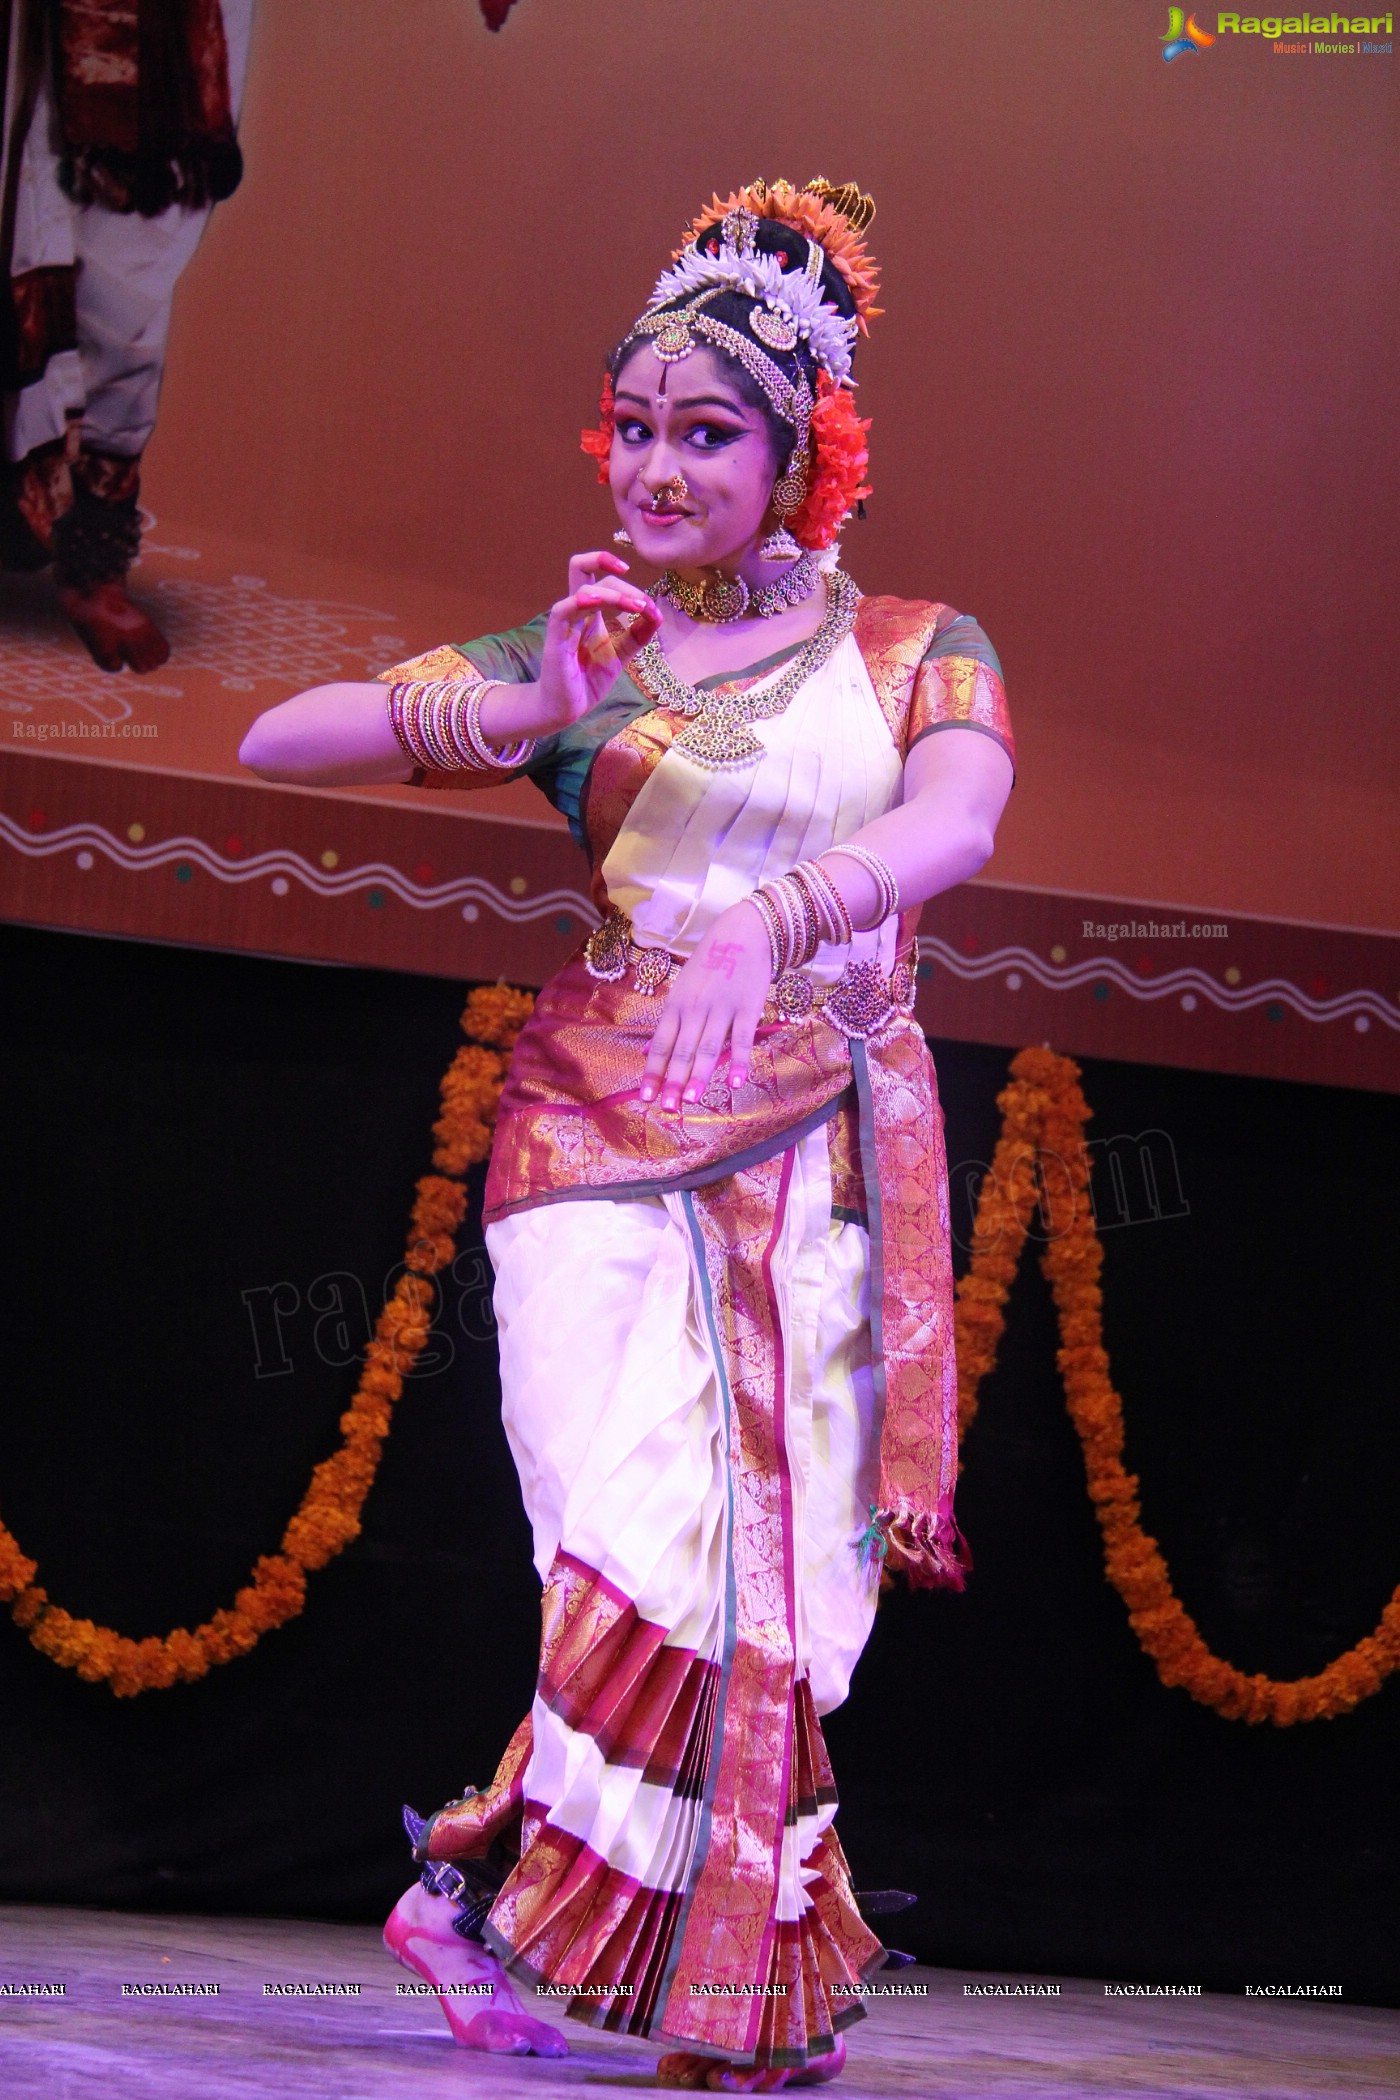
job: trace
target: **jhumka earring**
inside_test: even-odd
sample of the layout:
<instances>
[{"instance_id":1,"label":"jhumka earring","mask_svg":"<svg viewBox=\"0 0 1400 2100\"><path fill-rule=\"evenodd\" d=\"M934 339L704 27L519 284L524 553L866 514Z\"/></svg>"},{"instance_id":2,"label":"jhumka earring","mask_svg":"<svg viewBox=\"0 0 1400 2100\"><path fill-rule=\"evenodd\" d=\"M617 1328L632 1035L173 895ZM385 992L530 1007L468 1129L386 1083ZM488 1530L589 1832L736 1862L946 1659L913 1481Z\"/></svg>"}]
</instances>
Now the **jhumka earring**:
<instances>
[{"instance_id":1,"label":"jhumka earring","mask_svg":"<svg viewBox=\"0 0 1400 2100\"><path fill-rule=\"evenodd\" d=\"M808 484L805 448L797 447L792 452L783 473L774 483L771 498L772 506L778 517L778 527L759 544L758 553L763 560L797 560L804 551L786 526L785 519L801 507L808 491Z\"/></svg>"},{"instance_id":2,"label":"jhumka earring","mask_svg":"<svg viewBox=\"0 0 1400 2100\"><path fill-rule=\"evenodd\" d=\"M803 552L801 545L785 525L779 524L775 529L764 537L759 543L757 551L760 559L772 562L799 560Z\"/></svg>"},{"instance_id":3,"label":"jhumka earring","mask_svg":"<svg viewBox=\"0 0 1400 2100\"><path fill-rule=\"evenodd\" d=\"M630 534L624 529L617 529L612 535L613 542L621 546L632 546L634 543Z\"/></svg>"},{"instance_id":4,"label":"jhumka earring","mask_svg":"<svg viewBox=\"0 0 1400 2100\"><path fill-rule=\"evenodd\" d=\"M775 481L771 496L772 506L778 517L778 525L760 544L758 550L760 558L773 561L796 561L804 550L786 526L785 519L800 508L808 492L806 444L799 444L791 452L783 474Z\"/></svg>"}]
</instances>

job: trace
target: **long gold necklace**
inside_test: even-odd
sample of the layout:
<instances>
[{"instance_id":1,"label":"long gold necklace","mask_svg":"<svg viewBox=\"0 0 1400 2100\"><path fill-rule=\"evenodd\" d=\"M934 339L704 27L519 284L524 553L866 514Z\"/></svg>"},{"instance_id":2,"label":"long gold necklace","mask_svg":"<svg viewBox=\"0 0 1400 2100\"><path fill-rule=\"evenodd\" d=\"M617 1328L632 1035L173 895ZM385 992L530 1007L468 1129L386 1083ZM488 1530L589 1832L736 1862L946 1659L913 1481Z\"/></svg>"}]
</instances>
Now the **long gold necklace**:
<instances>
[{"instance_id":1,"label":"long gold necklace","mask_svg":"<svg viewBox=\"0 0 1400 2100\"><path fill-rule=\"evenodd\" d=\"M826 576L827 603L821 624L774 683L743 691L704 691L680 679L670 666L656 638L646 644L628 666L631 675L648 697L663 707L695 718L669 747L705 769L722 770L753 765L763 756L764 747L746 725L781 713L804 684L826 662L851 630L861 593L850 577L838 569Z\"/></svg>"}]
</instances>

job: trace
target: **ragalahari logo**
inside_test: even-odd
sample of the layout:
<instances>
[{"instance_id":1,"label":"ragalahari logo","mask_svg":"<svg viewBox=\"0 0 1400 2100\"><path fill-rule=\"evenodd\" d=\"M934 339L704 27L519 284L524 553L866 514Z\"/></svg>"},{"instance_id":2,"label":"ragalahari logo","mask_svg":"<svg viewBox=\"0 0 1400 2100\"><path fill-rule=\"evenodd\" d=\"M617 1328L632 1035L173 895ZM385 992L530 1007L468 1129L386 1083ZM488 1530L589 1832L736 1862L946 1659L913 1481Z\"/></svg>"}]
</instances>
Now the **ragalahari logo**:
<instances>
[{"instance_id":1,"label":"ragalahari logo","mask_svg":"<svg viewBox=\"0 0 1400 2100\"><path fill-rule=\"evenodd\" d=\"M1216 40L1214 35L1203 30L1197 24L1193 14L1188 18L1182 8L1173 5L1169 10L1169 27L1163 39L1164 44L1163 59L1169 62L1193 49L1204 50Z\"/></svg>"}]
</instances>

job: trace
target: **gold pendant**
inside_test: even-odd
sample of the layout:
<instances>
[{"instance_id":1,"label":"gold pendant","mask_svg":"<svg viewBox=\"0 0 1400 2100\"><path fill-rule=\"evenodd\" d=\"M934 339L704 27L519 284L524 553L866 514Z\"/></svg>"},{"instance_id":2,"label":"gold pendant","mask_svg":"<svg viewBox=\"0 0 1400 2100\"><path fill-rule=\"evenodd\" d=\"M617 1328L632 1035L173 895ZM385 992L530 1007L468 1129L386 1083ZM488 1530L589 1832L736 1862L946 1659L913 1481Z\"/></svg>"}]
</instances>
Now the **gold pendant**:
<instances>
[{"instance_id":1,"label":"gold pendant","mask_svg":"<svg viewBox=\"0 0 1400 2100\"><path fill-rule=\"evenodd\" d=\"M750 593L743 576L726 577L719 571L704 583L701 616L714 623L727 623L743 616L750 604Z\"/></svg>"},{"instance_id":2,"label":"gold pendant","mask_svg":"<svg viewBox=\"0 0 1400 2100\"><path fill-rule=\"evenodd\" d=\"M752 763L764 755L765 747L752 733L745 722L722 710L706 710L697 716L673 742L670 748L708 766L721 768Z\"/></svg>"}]
</instances>

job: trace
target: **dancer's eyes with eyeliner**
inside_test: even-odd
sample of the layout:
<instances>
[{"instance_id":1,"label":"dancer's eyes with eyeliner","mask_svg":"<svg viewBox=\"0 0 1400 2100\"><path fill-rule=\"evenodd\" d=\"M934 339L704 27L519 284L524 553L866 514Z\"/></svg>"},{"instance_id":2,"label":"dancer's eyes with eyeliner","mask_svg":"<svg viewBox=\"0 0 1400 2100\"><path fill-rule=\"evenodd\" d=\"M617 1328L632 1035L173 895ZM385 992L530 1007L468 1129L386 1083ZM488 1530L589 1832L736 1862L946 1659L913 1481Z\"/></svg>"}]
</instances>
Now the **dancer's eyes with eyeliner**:
<instances>
[{"instance_id":1,"label":"dancer's eyes with eyeliner","mask_svg":"<svg viewBox=\"0 0 1400 2100\"><path fill-rule=\"evenodd\" d=\"M714 423L704 423L693 427L687 434L687 444L693 439L703 440L691 448L701 451L716 451L735 441L745 434L743 429Z\"/></svg>"}]
</instances>

